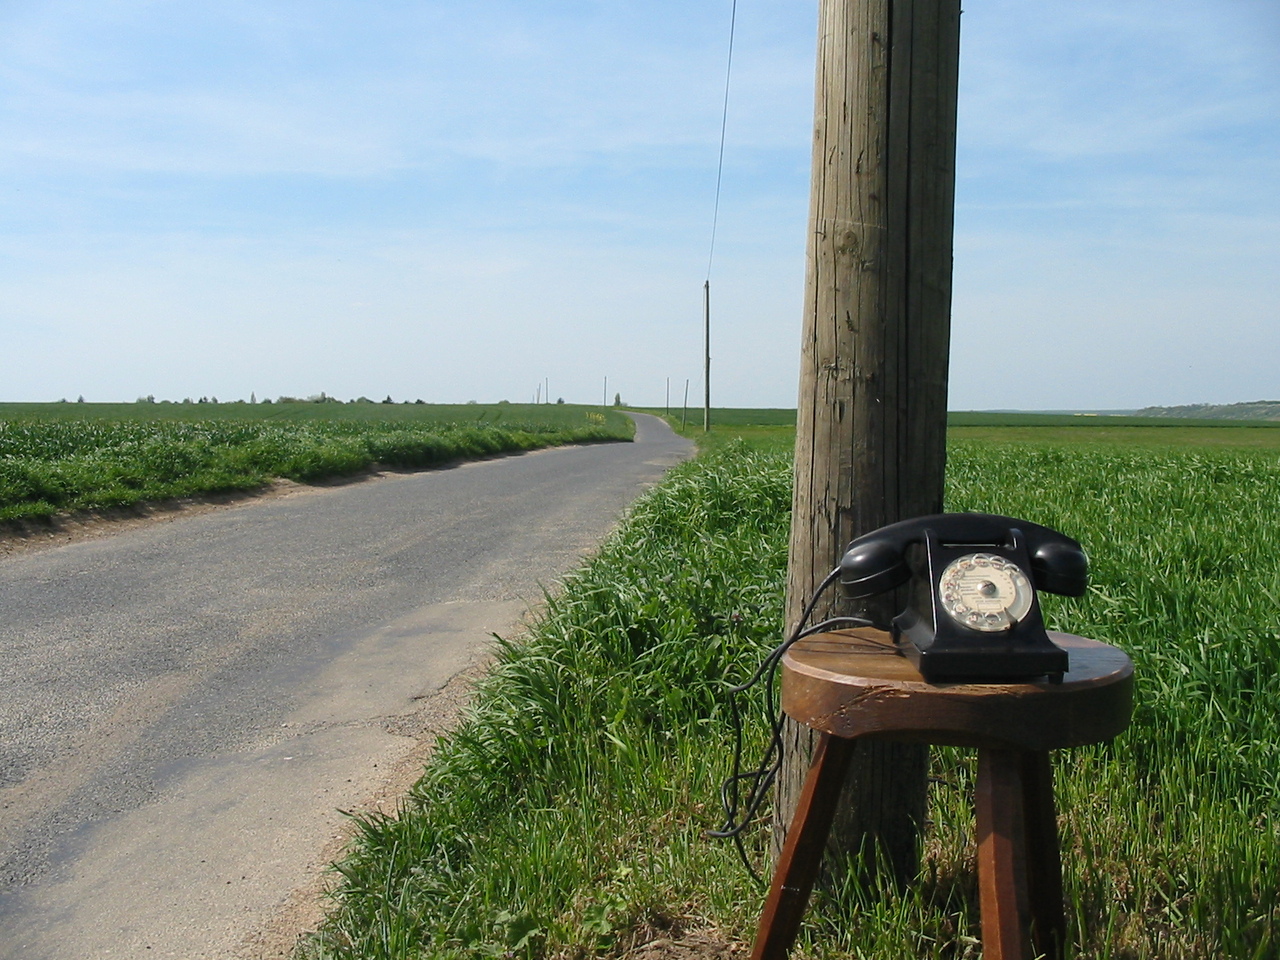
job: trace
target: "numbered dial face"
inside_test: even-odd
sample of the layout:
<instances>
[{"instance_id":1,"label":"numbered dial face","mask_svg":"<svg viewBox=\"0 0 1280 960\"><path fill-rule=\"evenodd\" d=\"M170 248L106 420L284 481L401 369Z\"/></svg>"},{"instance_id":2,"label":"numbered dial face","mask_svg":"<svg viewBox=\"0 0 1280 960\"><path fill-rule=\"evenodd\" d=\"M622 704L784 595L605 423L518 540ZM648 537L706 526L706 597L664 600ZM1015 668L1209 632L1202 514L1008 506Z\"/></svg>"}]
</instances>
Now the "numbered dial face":
<instances>
[{"instance_id":1,"label":"numbered dial face","mask_svg":"<svg viewBox=\"0 0 1280 960\"><path fill-rule=\"evenodd\" d=\"M938 589L943 609L959 624L973 630L992 633L1009 630L1030 611L1034 594L1032 585L1020 567L1002 556L986 553L974 553L959 558L948 565L941 574Z\"/></svg>"}]
</instances>

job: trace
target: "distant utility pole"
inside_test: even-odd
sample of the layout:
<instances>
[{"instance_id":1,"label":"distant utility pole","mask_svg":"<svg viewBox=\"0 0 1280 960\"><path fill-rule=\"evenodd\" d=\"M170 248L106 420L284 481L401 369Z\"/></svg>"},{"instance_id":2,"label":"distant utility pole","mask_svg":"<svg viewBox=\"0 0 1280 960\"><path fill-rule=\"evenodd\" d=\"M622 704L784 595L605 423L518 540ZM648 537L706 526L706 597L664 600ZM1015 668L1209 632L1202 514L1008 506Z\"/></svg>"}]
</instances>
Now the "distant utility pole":
<instances>
[{"instance_id":1,"label":"distant utility pole","mask_svg":"<svg viewBox=\"0 0 1280 960\"><path fill-rule=\"evenodd\" d=\"M664 416L670 416L670 379L669 375L666 379L666 387L664 411Z\"/></svg>"},{"instance_id":2,"label":"distant utility pole","mask_svg":"<svg viewBox=\"0 0 1280 960\"><path fill-rule=\"evenodd\" d=\"M711 362L710 351L710 306L709 279L704 282L704 432L709 431L711 423L710 406L710 382L709 384Z\"/></svg>"},{"instance_id":3,"label":"distant utility pole","mask_svg":"<svg viewBox=\"0 0 1280 960\"><path fill-rule=\"evenodd\" d=\"M608 407L607 395L608 379L606 375L604 378L604 387L602 397L602 407Z\"/></svg>"},{"instance_id":4,"label":"distant utility pole","mask_svg":"<svg viewBox=\"0 0 1280 960\"><path fill-rule=\"evenodd\" d=\"M690 381L687 377L684 390L684 399L682 411L682 431L686 426L687 420L688 398Z\"/></svg>"},{"instance_id":5,"label":"distant utility pole","mask_svg":"<svg viewBox=\"0 0 1280 960\"><path fill-rule=\"evenodd\" d=\"M894 521L942 510L950 312L960 0L820 0L810 214L786 620L788 634L794 628L808 599L854 537ZM871 856L877 843L899 882L912 878L918 867L917 829L925 810L927 751L922 745L859 744L833 833L832 845ZM808 729L789 722L775 817L775 849L779 849L799 793L813 739ZM866 612L883 624L898 612L892 594L853 604L832 594L815 610L815 618Z\"/></svg>"}]
</instances>

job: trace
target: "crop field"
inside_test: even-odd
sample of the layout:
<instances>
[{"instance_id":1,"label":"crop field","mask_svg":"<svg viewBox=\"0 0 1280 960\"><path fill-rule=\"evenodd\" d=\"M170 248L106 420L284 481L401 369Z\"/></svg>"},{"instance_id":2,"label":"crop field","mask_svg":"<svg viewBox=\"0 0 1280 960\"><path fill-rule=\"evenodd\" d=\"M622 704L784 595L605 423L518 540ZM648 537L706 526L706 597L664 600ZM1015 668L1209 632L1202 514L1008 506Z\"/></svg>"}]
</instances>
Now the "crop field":
<instances>
[{"instance_id":1,"label":"crop field","mask_svg":"<svg viewBox=\"0 0 1280 960\"><path fill-rule=\"evenodd\" d=\"M287 401L279 402L242 403L189 402L83 403L0 403L0 421L51 421L55 420L132 421L229 421L244 422L355 421L404 422L416 424L491 424L496 423L570 427L581 425L585 410L605 414L615 425L627 422L610 408L569 404L446 404Z\"/></svg>"},{"instance_id":2,"label":"crop field","mask_svg":"<svg viewBox=\"0 0 1280 960\"><path fill-rule=\"evenodd\" d=\"M372 467L421 468L455 460L561 444L626 439L632 434L632 422L616 411L569 405L457 405L301 403L249 404L66 404L0 405L0 521L43 519L64 512L129 506L142 502L255 489L278 477L307 482L357 473Z\"/></svg>"},{"instance_id":3,"label":"crop field","mask_svg":"<svg viewBox=\"0 0 1280 960\"><path fill-rule=\"evenodd\" d=\"M1280 453L1280 421L1200 420L1181 418L1024 413L953 412L948 415L948 436L952 441L977 440L996 443L1065 444L1076 448L1091 447L1177 451L1208 448L1269 450ZM795 410L779 409L740 410L712 408L712 432L703 433L701 410L681 427L679 414L670 418L677 429L709 450L735 440L746 440L758 449L789 450L794 446Z\"/></svg>"},{"instance_id":4,"label":"crop field","mask_svg":"<svg viewBox=\"0 0 1280 960\"><path fill-rule=\"evenodd\" d=\"M994 429L1000 438L1009 438L1013 429L1025 432L1030 437L1117 439L1127 445L1140 435L1145 442L1180 443L1190 440L1211 444L1280 445L1280 421L1224 420L1082 413L1061 413L960 411L948 413L948 427L951 434L970 435L985 434ZM712 426L735 434L741 428L795 428L797 410L786 408L711 408ZM699 408L689 410L684 424L687 430L701 432L703 411ZM645 412L663 415L663 408L645 408ZM678 423L681 415L673 414L671 418Z\"/></svg>"},{"instance_id":5,"label":"crop field","mask_svg":"<svg viewBox=\"0 0 1280 960\"><path fill-rule=\"evenodd\" d=\"M308 957L608 956L646 938L710 927L717 938L749 940L764 896L726 846L702 836L719 825L718 788L729 767L728 686L744 679L779 637L791 487L787 437L775 434L756 445L723 439L646 496L596 559L568 581L526 638L508 643L461 728L445 739L399 816L365 818L340 872L333 914L300 953ZM1133 655L1139 681L1131 729L1112 743L1060 752L1055 760L1073 958L1269 958L1280 955L1280 569L1280 453L1250 446L1009 439L954 436L949 451L947 507L1012 514L1061 529L1083 541L1092 559L1091 589L1083 599L1044 598L1050 626L1115 643ZM922 877L906 892L848 879L816 896L797 957L960 958L980 956L972 832L972 755L962 750L935 749ZM761 823L749 845L763 861L767 831Z\"/></svg>"}]
</instances>

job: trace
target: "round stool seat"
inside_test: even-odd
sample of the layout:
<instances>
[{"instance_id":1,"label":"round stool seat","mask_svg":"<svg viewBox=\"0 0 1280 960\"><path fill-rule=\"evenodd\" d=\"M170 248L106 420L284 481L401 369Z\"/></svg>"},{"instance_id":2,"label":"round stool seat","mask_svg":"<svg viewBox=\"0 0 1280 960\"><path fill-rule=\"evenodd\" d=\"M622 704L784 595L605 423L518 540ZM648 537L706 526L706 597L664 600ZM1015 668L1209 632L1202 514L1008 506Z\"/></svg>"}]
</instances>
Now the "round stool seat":
<instances>
[{"instance_id":1,"label":"round stool seat","mask_svg":"<svg viewBox=\"0 0 1280 960\"><path fill-rule=\"evenodd\" d=\"M928 683L912 662L900 653L887 632L870 627L819 634L795 643L782 659L781 707L790 718L821 732L844 738L876 737L943 745L1048 750L1099 742L1115 737L1127 727L1132 712L1133 666L1127 654L1105 643L1063 633L1049 633L1054 643L1068 651L1070 669L1059 684L1043 680L1004 683Z\"/></svg>"}]
</instances>

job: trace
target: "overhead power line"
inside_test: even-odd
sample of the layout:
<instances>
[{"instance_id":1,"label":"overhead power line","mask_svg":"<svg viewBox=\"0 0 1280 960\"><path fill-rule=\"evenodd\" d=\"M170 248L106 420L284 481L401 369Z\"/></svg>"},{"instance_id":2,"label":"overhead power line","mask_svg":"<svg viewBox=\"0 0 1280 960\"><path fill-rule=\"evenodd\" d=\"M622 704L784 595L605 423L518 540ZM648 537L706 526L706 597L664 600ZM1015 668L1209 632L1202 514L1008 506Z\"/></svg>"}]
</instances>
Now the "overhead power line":
<instances>
[{"instance_id":1,"label":"overhead power line","mask_svg":"<svg viewBox=\"0 0 1280 960\"><path fill-rule=\"evenodd\" d=\"M710 431L711 402L710 395L710 278L714 254L715 240L722 181L724 152L727 124L727 115L732 67L734 34L736 23L736 0L732 1L721 125L715 194L703 303L704 311L704 431Z\"/></svg>"},{"instance_id":2,"label":"overhead power line","mask_svg":"<svg viewBox=\"0 0 1280 960\"><path fill-rule=\"evenodd\" d=\"M721 192L724 154L733 55L734 37L736 22L736 0L732 1L731 14L723 100L716 183L707 272L707 278L709 282L714 254L716 231L718 220L718 210Z\"/></svg>"}]
</instances>

